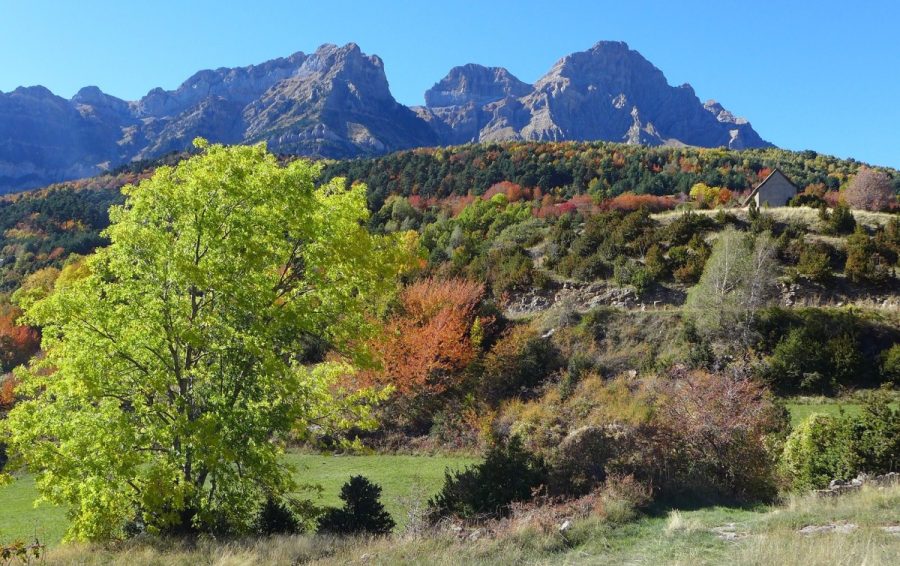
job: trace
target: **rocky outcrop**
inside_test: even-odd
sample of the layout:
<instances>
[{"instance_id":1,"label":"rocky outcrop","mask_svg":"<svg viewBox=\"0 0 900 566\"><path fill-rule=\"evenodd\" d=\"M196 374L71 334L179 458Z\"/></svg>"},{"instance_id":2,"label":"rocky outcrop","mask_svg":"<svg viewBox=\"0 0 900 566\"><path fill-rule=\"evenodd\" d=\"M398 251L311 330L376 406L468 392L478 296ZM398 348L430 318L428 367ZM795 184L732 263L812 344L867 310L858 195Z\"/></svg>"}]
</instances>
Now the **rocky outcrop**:
<instances>
[{"instance_id":1,"label":"rocky outcrop","mask_svg":"<svg viewBox=\"0 0 900 566\"><path fill-rule=\"evenodd\" d=\"M880 488L895 486L900 485L900 473L891 472L881 475L870 475L863 473L858 474L857 477L847 481L841 480L832 480L829 484L828 488L824 489L814 490L815 495L826 497L838 496L859 491L865 486Z\"/></svg>"},{"instance_id":2,"label":"rocky outcrop","mask_svg":"<svg viewBox=\"0 0 900 566\"><path fill-rule=\"evenodd\" d=\"M42 87L19 88L10 93L0 93L0 192L25 189L76 177L89 176L136 159L150 159L167 152L185 150L198 135L222 143L267 142L272 151L337 158L372 155L407 148L484 141L521 140L605 140L647 145L682 144L739 148L767 146L745 119L737 118L713 100L702 105L689 85L670 87L661 71L622 42L600 42L589 50L566 56L532 86L518 79L506 69L469 64L455 68L425 93L426 107L406 108L392 97L380 57L364 54L356 44L322 46L313 54L298 53L252 66L199 71L174 90L153 89L140 100L128 102L104 93L97 87L84 87L69 101Z\"/></svg>"}]
</instances>

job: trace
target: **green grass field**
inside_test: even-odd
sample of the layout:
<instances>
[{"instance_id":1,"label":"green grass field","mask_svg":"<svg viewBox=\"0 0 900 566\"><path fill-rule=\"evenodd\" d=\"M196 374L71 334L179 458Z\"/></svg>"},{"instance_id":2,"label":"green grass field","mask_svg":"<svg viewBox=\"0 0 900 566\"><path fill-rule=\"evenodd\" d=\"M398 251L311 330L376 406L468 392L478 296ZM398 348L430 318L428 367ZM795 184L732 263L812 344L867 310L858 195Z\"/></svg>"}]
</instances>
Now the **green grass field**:
<instances>
[{"instance_id":1,"label":"green grass field","mask_svg":"<svg viewBox=\"0 0 900 566\"><path fill-rule=\"evenodd\" d=\"M790 413L792 426L796 426L810 415L816 413L838 416L842 413L847 416L859 415L863 407L863 401L858 397L850 397L841 399L822 397L794 397L786 399L786 406ZM890 406L895 409L900 408L900 397L894 392Z\"/></svg>"},{"instance_id":2,"label":"green grass field","mask_svg":"<svg viewBox=\"0 0 900 566\"><path fill-rule=\"evenodd\" d=\"M407 519L405 510L417 504L423 504L442 486L445 468L458 469L475 462L474 458L442 456L399 456L387 455L355 456L328 456L291 453L286 458L298 468L297 480L304 483L321 485L321 495L310 491L303 494L319 505L339 505L340 487L353 475L362 475L383 487L382 502L401 527ZM0 542L18 539L31 540L36 537L42 542L53 545L60 541L67 526L65 509L45 504L35 508L34 504L37 494L33 477L25 474L10 485L0 487Z\"/></svg>"},{"instance_id":3,"label":"green grass field","mask_svg":"<svg viewBox=\"0 0 900 566\"><path fill-rule=\"evenodd\" d=\"M382 502L400 527L406 523L406 510L416 504L423 504L440 489L443 483L445 468L456 470L476 462L476 458L438 456L382 455L360 456L328 456L291 453L287 459L298 468L298 480L321 485L323 490L320 498L308 493L317 505L337 506L341 504L339 496L341 486L353 475L362 475L382 487Z\"/></svg>"},{"instance_id":4,"label":"green grass field","mask_svg":"<svg viewBox=\"0 0 900 566\"><path fill-rule=\"evenodd\" d=\"M862 405L855 403L846 403L833 401L811 403L807 402L790 402L786 404L791 416L791 425L795 427L813 413L818 413L836 416L840 415L842 411L847 415L856 415L861 411Z\"/></svg>"}]
</instances>

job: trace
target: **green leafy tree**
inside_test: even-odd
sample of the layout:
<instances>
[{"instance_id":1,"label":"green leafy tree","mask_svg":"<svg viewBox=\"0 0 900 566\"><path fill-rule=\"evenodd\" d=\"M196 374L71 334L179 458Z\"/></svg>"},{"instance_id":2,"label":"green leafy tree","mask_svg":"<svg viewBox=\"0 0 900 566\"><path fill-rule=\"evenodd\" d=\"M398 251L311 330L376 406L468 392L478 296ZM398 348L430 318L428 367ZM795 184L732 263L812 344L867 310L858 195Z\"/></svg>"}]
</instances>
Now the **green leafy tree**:
<instances>
[{"instance_id":1,"label":"green leafy tree","mask_svg":"<svg viewBox=\"0 0 900 566\"><path fill-rule=\"evenodd\" d=\"M688 294L687 304L699 333L726 346L735 345L749 346L753 338L755 317L758 310L772 302L775 296L777 268L776 251L774 241L768 233L753 237L729 227L718 236L699 282Z\"/></svg>"},{"instance_id":2,"label":"green leafy tree","mask_svg":"<svg viewBox=\"0 0 900 566\"><path fill-rule=\"evenodd\" d=\"M340 392L334 384L351 370L348 362L308 363L310 339L323 340L350 360L362 360L353 346L366 336L373 314L388 301L407 256L402 236L373 236L364 228L368 217L364 185L347 188L340 178L315 189L319 167L301 160L282 167L263 145L227 147L196 141L202 153L173 167L160 167L151 179L123 188L127 201L111 210L110 244L88 259L83 276L66 282L27 308L27 320L42 327L45 358L21 375L24 400L11 412L4 426L12 449L35 474L42 498L68 507L72 519L67 539L103 539L124 536L126 523L158 533L222 529L239 532L249 530L263 501L295 490L291 468L280 457L284 439L290 434L305 437L314 429L367 423L372 392Z\"/></svg>"}]
</instances>

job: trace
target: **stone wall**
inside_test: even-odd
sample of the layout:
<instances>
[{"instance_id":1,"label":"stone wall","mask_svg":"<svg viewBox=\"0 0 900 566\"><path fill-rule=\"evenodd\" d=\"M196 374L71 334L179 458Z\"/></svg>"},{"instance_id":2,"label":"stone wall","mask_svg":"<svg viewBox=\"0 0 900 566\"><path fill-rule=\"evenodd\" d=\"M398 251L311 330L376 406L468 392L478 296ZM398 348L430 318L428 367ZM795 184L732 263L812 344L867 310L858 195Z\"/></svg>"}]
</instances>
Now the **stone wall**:
<instances>
[{"instance_id":1,"label":"stone wall","mask_svg":"<svg viewBox=\"0 0 900 566\"><path fill-rule=\"evenodd\" d=\"M864 486L885 487L900 485L900 474L894 472L881 475L868 475L861 472L855 479L847 481L835 480L831 481L828 488L814 491L815 495L830 497L858 491Z\"/></svg>"}]
</instances>

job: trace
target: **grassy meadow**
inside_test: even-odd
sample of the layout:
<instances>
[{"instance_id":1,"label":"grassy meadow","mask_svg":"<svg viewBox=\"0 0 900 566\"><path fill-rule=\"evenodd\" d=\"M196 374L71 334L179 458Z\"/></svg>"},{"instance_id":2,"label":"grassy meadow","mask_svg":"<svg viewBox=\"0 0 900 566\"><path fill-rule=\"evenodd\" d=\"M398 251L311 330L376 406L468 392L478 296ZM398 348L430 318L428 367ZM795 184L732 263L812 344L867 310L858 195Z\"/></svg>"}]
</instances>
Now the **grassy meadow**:
<instances>
[{"instance_id":1,"label":"grassy meadow","mask_svg":"<svg viewBox=\"0 0 900 566\"><path fill-rule=\"evenodd\" d=\"M363 475L382 487L382 501L400 529L407 523L407 510L425 504L428 498L438 491L443 482L445 469L460 469L466 465L476 462L476 458L457 456L418 456L396 455L333 456L290 453L285 458L297 468L297 482L321 485L321 493L304 492L304 496L323 506L340 506L339 494L342 485L353 475ZM42 542L52 546L59 543L67 527L66 510L49 504L33 505L37 495L33 476L23 475L10 485L0 487L0 542L18 539L29 541L36 537Z\"/></svg>"}]
</instances>

